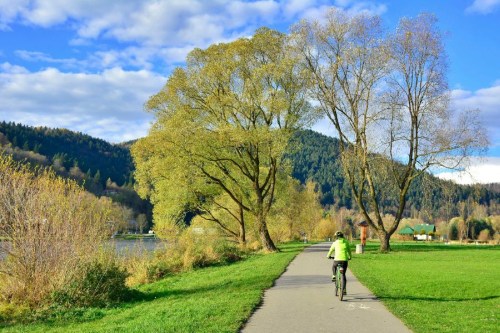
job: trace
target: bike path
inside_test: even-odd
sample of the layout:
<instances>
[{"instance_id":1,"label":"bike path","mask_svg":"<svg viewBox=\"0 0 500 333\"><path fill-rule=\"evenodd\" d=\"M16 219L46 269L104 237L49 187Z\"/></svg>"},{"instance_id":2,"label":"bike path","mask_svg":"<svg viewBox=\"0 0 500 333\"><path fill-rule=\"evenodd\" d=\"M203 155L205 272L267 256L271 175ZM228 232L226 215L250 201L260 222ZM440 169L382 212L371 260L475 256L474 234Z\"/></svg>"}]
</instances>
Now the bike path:
<instances>
[{"instance_id":1,"label":"bike path","mask_svg":"<svg viewBox=\"0 0 500 333\"><path fill-rule=\"evenodd\" d=\"M245 333L282 333L311 332L374 333L378 332L391 333L406 333L411 332L400 320L387 310L383 304L365 287L353 276L349 268L346 275L347 281L347 294L342 302L335 296L334 285L331 281L331 267L333 262L325 258L331 243L320 243L307 248L292 261L285 272L280 278L276 280L275 285L264 293L263 303L254 313L240 332Z\"/></svg>"}]
</instances>

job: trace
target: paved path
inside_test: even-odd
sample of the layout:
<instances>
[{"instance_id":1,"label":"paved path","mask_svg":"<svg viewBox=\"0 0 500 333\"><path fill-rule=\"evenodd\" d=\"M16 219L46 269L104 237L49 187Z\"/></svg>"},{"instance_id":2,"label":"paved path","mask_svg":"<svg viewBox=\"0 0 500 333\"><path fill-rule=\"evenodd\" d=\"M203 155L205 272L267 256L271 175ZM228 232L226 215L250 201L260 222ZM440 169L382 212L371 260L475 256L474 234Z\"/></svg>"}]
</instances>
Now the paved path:
<instances>
[{"instance_id":1,"label":"paved path","mask_svg":"<svg viewBox=\"0 0 500 333\"><path fill-rule=\"evenodd\" d=\"M263 303L252 316L241 332L246 333L284 333L309 332L376 333L380 332L389 333L411 332L400 320L389 312L380 301L352 275L349 268L347 274L347 293L342 303L335 296L334 288L331 279L331 269L332 261L325 258L331 243L322 243L308 247L291 262L286 271L276 282L274 286L265 292Z\"/></svg>"}]
</instances>

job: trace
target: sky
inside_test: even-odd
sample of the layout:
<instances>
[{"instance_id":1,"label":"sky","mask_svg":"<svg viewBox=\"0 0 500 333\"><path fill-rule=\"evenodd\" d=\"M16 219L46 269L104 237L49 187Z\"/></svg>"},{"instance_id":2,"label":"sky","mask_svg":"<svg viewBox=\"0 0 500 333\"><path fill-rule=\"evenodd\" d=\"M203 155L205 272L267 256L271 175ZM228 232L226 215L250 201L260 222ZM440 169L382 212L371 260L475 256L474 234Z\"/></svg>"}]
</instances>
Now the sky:
<instances>
[{"instance_id":1,"label":"sky","mask_svg":"<svg viewBox=\"0 0 500 333\"><path fill-rule=\"evenodd\" d=\"M153 115L144 111L143 105L149 97L160 90L175 67L182 66L186 56L194 47L205 48L214 43L229 42L238 38L251 36L257 28L265 26L287 33L291 25L302 19L318 19L331 7L336 7L351 13L365 13L380 15L387 30L394 29L401 17L414 17L423 12L430 12L436 14L439 28L446 34L445 43L448 60L448 81L452 99L452 107L458 110L480 109L482 119L491 142L487 155L473 160L473 165L465 172L440 173L440 177L463 183L475 183L500 182L500 0L424 0L412 1L390 0L386 1L326 0L259 0L255 1L201 0L0 0L0 119L28 125L66 128L117 143L145 136L153 120ZM333 128L325 121L321 121L312 128L328 135L333 135Z\"/></svg>"}]
</instances>

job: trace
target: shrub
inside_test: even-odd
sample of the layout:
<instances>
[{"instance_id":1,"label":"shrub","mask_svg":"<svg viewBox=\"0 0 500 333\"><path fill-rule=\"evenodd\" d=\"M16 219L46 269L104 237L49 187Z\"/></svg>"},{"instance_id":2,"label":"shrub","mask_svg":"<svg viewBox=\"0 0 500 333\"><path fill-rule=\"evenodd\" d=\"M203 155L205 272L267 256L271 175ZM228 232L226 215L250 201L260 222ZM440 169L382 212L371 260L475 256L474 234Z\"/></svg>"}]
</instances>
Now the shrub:
<instances>
[{"instance_id":1,"label":"shrub","mask_svg":"<svg viewBox=\"0 0 500 333\"><path fill-rule=\"evenodd\" d=\"M18 320L18 319L22 319L26 317L29 312L29 308L23 305L20 305L8 303L0 303L0 323L5 322L14 322Z\"/></svg>"},{"instance_id":2,"label":"shrub","mask_svg":"<svg viewBox=\"0 0 500 333\"><path fill-rule=\"evenodd\" d=\"M128 273L115 263L103 263L98 261L94 261L81 266L68 284L59 290L55 291L52 296L54 303L66 307L100 307L107 306L127 298L129 291L125 283Z\"/></svg>"},{"instance_id":3,"label":"shrub","mask_svg":"<svg viewBox=\"0 0 500 333\"><path fill-rule=\"evenodd\" d=\"M152 263L146 267L147 277L147 282L152 282L160 279L168 275L171 271L171 269L166 262L165 262L157 261L159 262Z\"/></svg>"},{"instance_id":4,"label":"shrub","mask_svg":"<svg viewBox=\"0 0 500 333\"><path fill-rule=\"evenodd\" d=\"M480 231L478 238L479 241L486 241L490 240L491 236L490 234L490 230L488 229L484 229Z\"/></svg>"},{"instance_id":5,"label":"shrub","mask_svg":"<svg viewBox=\"0 0 500 333\"><path fill-rule=\"evenodd\" d=\"M86 192L73 181L65 180L46 170L33 170L15 163L10 159L0 154L0 239L8 240L0 243L0 255L6 256L6 260L0 260L0 301L29 305L34 308L46 304L53 292L62 288L81 263L90 262L99 255L100 250L110 234L110 221L116 221L121 210L107 198L98 198Z\"/></svg>"},{"instance_id":6,"label":"shrub","mask_svg":"<svg viewBox=\"0 0 500 333\"><path fill-rule=\"evenodd\" d=\"M187 228L178 233L181 235L171 242L165 249L155 251L154 258L145 258L141 261L137 258L128 261L124 264L131 269L131 277L128 281L129 285L152 282L162 278L170 274L213 265L230 263L240 260L244 254L243 250L239 248L237 244L229 241L219 234L213 229L207 229L201 232L199 227L196 228Z\"/></svg>"}]
</instances>

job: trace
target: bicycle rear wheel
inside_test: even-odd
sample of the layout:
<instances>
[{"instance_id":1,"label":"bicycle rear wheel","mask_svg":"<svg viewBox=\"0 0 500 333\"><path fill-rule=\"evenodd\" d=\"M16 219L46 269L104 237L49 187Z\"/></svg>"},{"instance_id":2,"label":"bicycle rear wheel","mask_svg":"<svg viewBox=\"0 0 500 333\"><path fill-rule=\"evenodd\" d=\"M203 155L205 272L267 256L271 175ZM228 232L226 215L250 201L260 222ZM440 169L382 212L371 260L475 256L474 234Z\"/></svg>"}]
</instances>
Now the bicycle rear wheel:
<instances>
[{"instance_id":1,"label":"bicycle rear wheel","mask_svg":"<svg viewBox=\"0 0 500 333\"><path fill-rule=\"evenodd\" d=\"M339 288L339 283L340 283L338 279L338 277L336 277L335 284L335 296L338 296Z\"/></svg>"},{"instance_id":2,"label":"bicycle rear wheel","mask_svg":"<svg viewBox=\"0 0 500 333\"><path fill-rule=\"evenodd\" d=\"M343 301L344 291L345 288L344 283L342 278L340 278L339 287L337 290L339 299L341 301Z\"/></svg>"},{"instance_id":3,"label":"bicycle rear wheel","mask_svg":"<svg viewBox=\"0 0 500 333\"><path fill-rule=\"evenodd\" d=\"M344 300L343 299L344 294L345 284L343 277L344 269L340 267L338 267L337 273L338 287L336 291L340 301Z\"/></svg>"}]
</instances>

